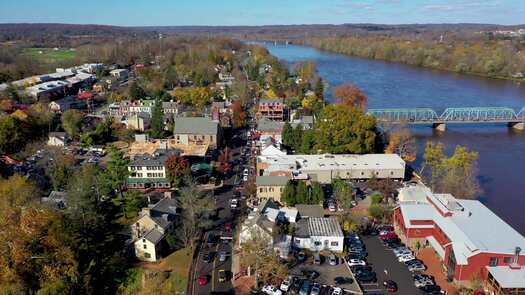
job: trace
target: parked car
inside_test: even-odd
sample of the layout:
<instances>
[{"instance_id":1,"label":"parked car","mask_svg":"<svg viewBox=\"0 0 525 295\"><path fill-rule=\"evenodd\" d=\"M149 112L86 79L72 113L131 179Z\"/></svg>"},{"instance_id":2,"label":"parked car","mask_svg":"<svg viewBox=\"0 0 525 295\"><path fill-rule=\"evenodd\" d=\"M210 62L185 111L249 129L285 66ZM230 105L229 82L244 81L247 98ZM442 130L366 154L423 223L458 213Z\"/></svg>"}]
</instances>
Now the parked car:
<instances>
[{"instance_id":1,"label":"parked car","mask_svg":"<svg viewBox=\"0 0 525 295\"><path fill-rule=\"evenodd\" d=\"M285 292L289 290L293 280L293 277L289 277L281 283L280 288L281 291Z\"/></svg>"},{"instance_id":2,"label":"parked car","mask_svg":"<svg viewBox=\"0 0 525 295\"><path fill-rule=\"evenodd\" d=\"M347 263L349 267L356 266L366 266L366 262L364 260L356 259L349 259Z\"/></svg>"},{"instance_id":3,"label":"parked car","mask_svg":"<svg viewBox=\"0 0 525 295\"><path fill-rule=\"evenodd\" d=\"M312 280L317 278L318 276L319 278L319 273L316 271L314 270L304 269L301 271L304 276Z\"/></svg>"},{"instance_id":4,"label":"parked car","mask_svg":"<svg viewBox=\"0 0 525 295\"><path fill-rule=\"evenodd\" d=\"M208 284L209 280L209 275L205 274L201 274L198 278L197 280L199 285L204 286L204 285Z\"/></svg>"},{"instance_id":5,"label":"parked car","mask_svg":"<svg viewBox=\"0 0 525 295\"><path fill-rule=\"evenodd\" d=\"M337 265L338 261L337 257L333 254L332 253L329 257L329 264L333 266Z\"/></svg>"},{"instance_id":6,"label":"parked car","mask_svg":"<svg viewBox=\"0 0 525 295\"><path fill-rule=\"evenodd\" d=\"M420 288L429 285L435 285L433 278L431 276L422 274L417 274L413 276L414 282L415 287Z\"/></svg>"},{"instance_id":7,"label":"parked car","mask_svg":"<svg viewBox=\"0 0 525 295\"><path fill-rule=\"evenodd\" d=\"M342 289L339 287L335 287L332 292L331 295L342 295L343 293Z\"/></svg>"},{"instance_id":8,"label":"parked car","mask_svg":"<svg viewBox=\"0 0 525 295\"><path fill-rule=\"evenodd\" d=\"M411 254L406 254L408 255L403 255L398 257L398 261L403 263L411 260L413 260L416 258Z\"/></svg>"},{"instance_id":9,"label":"parked car","mask_svg":"<svg viewBox=\"0 0 525 295\"><path fill-rule=\"evenodd\" d=\"M222 269L218 271L218 281L221 282L225 282L227 278L227 275L225 270Z\"/></svg>"},{"instance_id":10,"label":"parked car","mask_svg":"<svg viewBox=\"0 0 525 295\"><path fill-rule=\"evenodd\" d=\"M282 291L275 287L271 285L266 285L262 288L262 292L269 295L282 295Z\"/></svg>"},{"instance_id":11,"label":"parked car","mask_svg":"<svg viewBox=\"0 0 525 295\"><path fill-rule=\"evenodd\" d=\"M304 280L299 291L299 295L308 295L310 294L311 286L311 281L307 280Z\"/></svg>"},{"instance_id":12,"label":"parked car","mask_svg":"<svg viewBox=\"0 0 525 295\"><path fill-rule=\"evenodd\" d=\"M334 277L334 282L336 285L351 284L353 283L353 279L349 277L336 277L335 279Z\"/></svg>"},{"instance_id":13,"label":"parked car","mask_svg":"<svg viewBox=\"0 0 525 295\"><path fill-rule=\"evenodd\" d=\"M313 283L310 293L310 295L319 295L321 290L321 285L319 283L315 282L316 283Z\"/></svg>"},{"instance_id":14,"label":"parked car","mask_svg":"<svg viewBox=\"0 0 525 295\"><path fill-rule=\"evenodd\" d=\"M365 255L364 253L357 253L351 252L353 253L349 253L346 257L347 260L355 259L364 260L366 256Z\"/></svg>"},{"instance_id":15,"label":"parked car","mask_svg":"<svg viewBox=\"0 0 525 295\"><path fill-rule=\"evenodd\" d=\"M368 266L357 266L351 267L351 269L353 273L364 272L372 272L372 267L367 265Z\"/></svg>"},{"instance_id":16,"label":"parked car","mask_svg":"<svg viewBox=\"0 0 525 295\"><path fill-rule=\"evenodd\" d=\"M384 235L380 235L380 239L382 240L386 240L391 239L398 238L397 234L393 232L389 232L391 233L388 233Z\"/></svg>"},{"instance_id":17,"label":"parked car","mask_svg":"<svg viewBox=\"0 0 525 295\"><path fill-rule=\"evenodd\" d=\"M224 230L228 232L229 232L231 231L233 226L232 227L232 223L225 223L224 226Z\"/></svg>"},{"instance_id":18,"label":"parked car","mask_svg":"<svg viewBox=\"0 0 525 295\"><path fill-rule=\"evenodd\" d=\"M395 256L399 258L399 257L408 255L412 255L413 257L413 255L412 251L408 250L401 250L403 251L394 252Z\"/></svg>"},{"instance_id":19,"label":"parked car","mask_svg":"<svg viewBox=\"0 0 525 295\"><path fill-rule=\"evenodd\" d=\"M248 181L248 175L244 175L243 177L243 181L246 182Z\"/></svg>"},{"instance_id":20,"label":"parked car","mask_svg":"<svg viewBox=\"0 0 525 295\"><path fill-rule=\"evenodd\" d=\"M301 251L297 254L297 260L300 262L304 262L306 260L306 256L305 252Z\"/></svg>"},{"instance_id":21,"label":"parked car","mask_svg":"<svg viewBox=\"0 0 525 295\"><path fill-rule=\"evenodd\" d=\"M226 261L227 257L226 253L225 251L221 251L219 254L219 261L222 262Z\"/></svg>"},{"instance_id":22,"label":"parked car","mask_svg":"<svg viewBox=\"0 0 525 295\"><path fill-rule=\"evenodd\" d=\"M377 277L375 272L359 272L355 274L356 279L361 282L364 283L375 282L373 283L377 282Z\"/></svg>"},{"instance_id":23,"label":"parked car","mask_svg":"<svg viewBox=\"0 0 525 295\"><path fill-rule=\"evenodd\" d=\"M313 260L314 264L319 265L322 263L320 254L318 253L314 253L314 258Z\"/></svg>"},{"instance_id":24,"label":"parked car","mask_svg":"<svg viewBox=\"0 0 525 295\"><path fill-rule=\"evenodd\" d=\"M432 284L427 284L429 285L425 285L417 288L419 288L419 289L427 294L437 293L440 294L441 289L438 285Z\"/></svg>"},{"instance_id":25,"label":"parked car","mask_svg":"<svg viewBox=\"0 0 525 295\"><path fill-rule=\"evenodd\" d=\"M388 292L397 292L398 288L397 283L395 281L391 280L387 280L383 282L383 284Z\"/></svg>"},{"instance_id":26,"label":"parked car","mask_svg":"<svg viewBox=\"0 0 525 295\"><path fill-rule=\"evenodd\" d=\"M232 209L236 209L238 206L238 200L236 199L231 199L230 202L230 208Z\"/></svg>"},{"instance_id":27,"label":"parked car","mask_svg":"<svg viewBox=\"0 0 525 295\"><path fill-rule=\"evenodd\" d=\"M249 169L247 168L246 167L243 171L243 176L248 176L249 174Z\"/></svg>"},{"instance_id":28,"label":"parked car","mask_svg":"<svg viewBox=\"0 0 525 295\"><path fill-rule=\"evenodd\" d=\"M408 269L410 272L425 271L426 269L425 265L420 263L416 263L414 264L408 265Z\"/></svg>"},{"instance_id":29,"label":"parked car","mask_svg":"<svg viewBox=\"0 0 525 295\"><path fill-rule=\"evenodd\" d=\"M330 212L336 212L337 210L337 205L335 201L329 201L328 204L328 208Z\"/></svg>"},{"instance_id":30,"label":"parked car","mask_svg":"<svg viewBox=\"0 0 525 295\"><path fill-rule=\"evenodd\" d=\"M213 258L213 254L210 252L205 252L204 254L203 252L202 258L203 262L210 263Z\"/></svg>"}]
</instances>

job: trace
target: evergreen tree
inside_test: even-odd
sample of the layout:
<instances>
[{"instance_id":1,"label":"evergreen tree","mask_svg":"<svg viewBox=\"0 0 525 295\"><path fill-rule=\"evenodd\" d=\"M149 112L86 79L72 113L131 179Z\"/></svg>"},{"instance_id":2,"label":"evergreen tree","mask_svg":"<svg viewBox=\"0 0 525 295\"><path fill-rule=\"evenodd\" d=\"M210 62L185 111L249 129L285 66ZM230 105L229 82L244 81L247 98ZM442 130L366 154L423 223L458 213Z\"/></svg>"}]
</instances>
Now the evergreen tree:
<instances>
[{"instance_id":1,"label":"evergreen tree","mask_svg":"<svg viewBox=\"0 0 525 295\"><path fill-rule=\"evenodd\" d=\"M290 123L288 122L286 122L283 127L282 134L282 140L284 145L288 147L293 147L294 143L294 137L293 139L294 134L294 131Z\"/></svg>"},{"instance_id":2,"label":"evergreen tree","mask_svg":"<svg viewBox=\"0 0 525 295\"><path fill-rule=\"evenodd\" d=\"M316 95L316 97L322 100L324 99L324 83L322 79L322 78L319 77L316 81L315 87L314 91Z\"/></svg>"},{"instance_id":3,"label":"evergreen tree","mask_svg":"<svg viewBox=\"0 0 525 295\"><path fill-rule=\"evenodd\" d=\"M294 206L297 204L296 195L296 191L294 182L290 181L286 184L286 185L283 191L281 199L282 199L284 203L288 206Z\"/></svg>"},{"instance_id":4,"label":"evergreen tree","mask_svg":"<svg viewBox=\"0 0 525 295\"><path fill-rule=\"evenodd\" d=\"M141 100L146 98L147 96L147 95L145 91L137 82L133 82L130 86L129 91L129 96L134 100Z\"/></svg>"},{"instance_id":5,"label":"evergreen tree","mask_svg":"<svg viewBox=\"0 0 525 295\"><path fill-rule=\"evenodd\" d=\"M314 182L312 186L310 200L309 204L319 204L323 202L325 197L325 195L322 187L320 183L316 182Z\"/></svg>"},{"instance_id":6,"label":"evergreen tree","mask_svg":"<svg viewBox=\"0 0 525 295\"><path fill-rule=\"evenodd\" d=\"M297 204L308 204L309 202L309 189L305 182L303 181L299 181L299 182L296 189L296 200Z\"/></svg>"},{"instance_id":7,"label":"evergreen tree","mask_svg":"<svg viewBox=\"0 0 525 295\"><path fill-rule=\"evenodd\" d=\"M156 100L155 105L152 111L151 126L150 134L152 138L162 138L164 134L163 123L163 113L162 104L160 100Z\"/></svg>"}]
</instances>

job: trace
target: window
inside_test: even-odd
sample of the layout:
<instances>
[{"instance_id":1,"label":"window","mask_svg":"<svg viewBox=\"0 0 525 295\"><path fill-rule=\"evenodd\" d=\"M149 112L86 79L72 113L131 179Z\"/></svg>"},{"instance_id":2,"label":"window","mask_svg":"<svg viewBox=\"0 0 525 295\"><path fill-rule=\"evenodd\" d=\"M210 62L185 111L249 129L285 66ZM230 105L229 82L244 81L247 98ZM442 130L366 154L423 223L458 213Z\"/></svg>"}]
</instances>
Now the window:
<instances>
[{"instance_id":1,"label":"window","mask_svg":"<svg viewBox=\"0 0 525 295\"><path fill-rule=\"evenodd\" d=\"M263 192L263 188L261 188L259 190L261 194Z\"/></svg>"},{"instance_id":2,"label":"window","mask_svg":"<svg viewBox=\"0 0 525 295\"><path fill-rule=\"evenodd\" d=\"M390 175L394 175L394 172L392 171L391 170Z\"/></svg>"},{"instance_id":3,"label":"window","mask_svg":"<svg viewBox=\"0 0 525 295\"><path fill-rule=\"evenodd\" d=\"M146 239L144 237L143 239L143 243L146 243Z\"/></svg>"},{"instance_id":4,"label":"window","mask_svg":"<svg viewBox=\"0 0 525 295\"><path fill-rule=\"evenodd\" d=\"M489 266L497 266L498 264L498 258L496 257L490 257L489 262Z\"/></svg>"},{"instance_id":5,"label":"window","mask_svg":"<svg viewBox=\"0 0 525 295\"><path fill-rule=\"evenodd\" d=\"M151 258L151 257L150 253L145 253L144 256L146 258Z\"/></svg>"},{"instance_id":6,"label":"window","mask_svg":"<svg viewBox=\"0 0 525 295\"><path fill-rule=\"evenodd\" d=\"M361 176L364 176L364 172L361 172Z\"/></svg>"},{"instance_id":7,"label":"window","mask_svg":"<svg viewBox=\"0 0 525 295\"><path fill-rule=\"evenodd\" d=\"M144 244L143 247L145 249L147 249L147 244Z\"/></svg>"},{"instance_id":8,"label":"window","mask_svg":"<svg viewBox=\"0 0 525 295\"><path fill-rule=\"evenodd\" d=\"M314 244L316 246L320 246L321 244L321 242L319 241L315 241Z\"/></svg>"},{"instance_id":9,"label":"window","mask_svg":"<svg viewBox=\"0 0 525 295\"><path fill-rule=\"evenodd\" d=\"M504 257L503 262L506 264L511 264L513 260L513 258L511 257Z\"/></svg>"},{"instance_id":10,"label":"window","mask_svg":"<svg viewBox=\"0 0 525 295\"><path fill-rule=\"evenodd\" d=\"M336 247L338 246L338 242L336 241L332 241L330 244L331 246Z\"/></svg>"}]
</instances>

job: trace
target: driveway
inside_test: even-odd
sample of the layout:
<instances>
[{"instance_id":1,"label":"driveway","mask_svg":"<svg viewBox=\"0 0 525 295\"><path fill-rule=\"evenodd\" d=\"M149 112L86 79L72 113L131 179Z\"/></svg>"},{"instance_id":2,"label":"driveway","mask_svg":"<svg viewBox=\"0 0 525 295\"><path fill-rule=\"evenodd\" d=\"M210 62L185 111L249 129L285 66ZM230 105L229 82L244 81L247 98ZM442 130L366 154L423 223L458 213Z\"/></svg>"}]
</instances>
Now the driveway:
<instances>
[{"instance_id":1,"label":"driveway","mask_svg":"<svg viewBox=\"0 0 525 295\"><path fill-rule=\"evenodd\" d=\"M367 261L377 274L378 282L377 284L363 284L362 286L365 294L380 291L385 292L382 282L388 279L395 281L398 286L398 290L397 294L408 295L420 295L421 291L415 287L412 277L412 273L408 271L407 267L402 263L398 262L393 252L383 245L378 237L370 236L361 237L366 246L368 253Z\"/></svg>"}]
</instances>

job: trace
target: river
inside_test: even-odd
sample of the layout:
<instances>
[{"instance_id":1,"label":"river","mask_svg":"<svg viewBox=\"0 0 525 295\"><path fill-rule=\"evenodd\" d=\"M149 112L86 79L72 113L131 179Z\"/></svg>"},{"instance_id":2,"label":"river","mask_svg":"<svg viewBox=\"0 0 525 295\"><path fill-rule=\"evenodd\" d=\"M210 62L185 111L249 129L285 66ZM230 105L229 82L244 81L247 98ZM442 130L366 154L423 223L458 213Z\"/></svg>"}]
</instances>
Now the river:
<instances>
[{"instance_id":1,"label":"river","mask_svg":"<svg viewBox=\"0 0 525 295\"><path fill-rule=\"evenodd\" d=\"M305 60L311 60L316 63L319 75L331 86L344 82L354 84L362 88L369 98L368 104L370 108L399 108L432 107L439 115L446 107L459 107L494 106L509 107L518 111L525 106L525 85L520 85L514 82L489 79L421 68L395 63L357 58L324 52L309 47L293 45L278 45L268 44L267 49L275 56L291 64ZM418 159L420 159L426 141L430 140L442 142L449 153L459 144L479 152L479 163L480 177L483 193L479 199L503 219L525 236L525 189L525 137L525 133L501 125L447 125L447 130L443 133L437 132L427 126L412 127L418 144ZM329 88L327 95L329 101L331 96Z\"/></svg>"}]
</instances>

